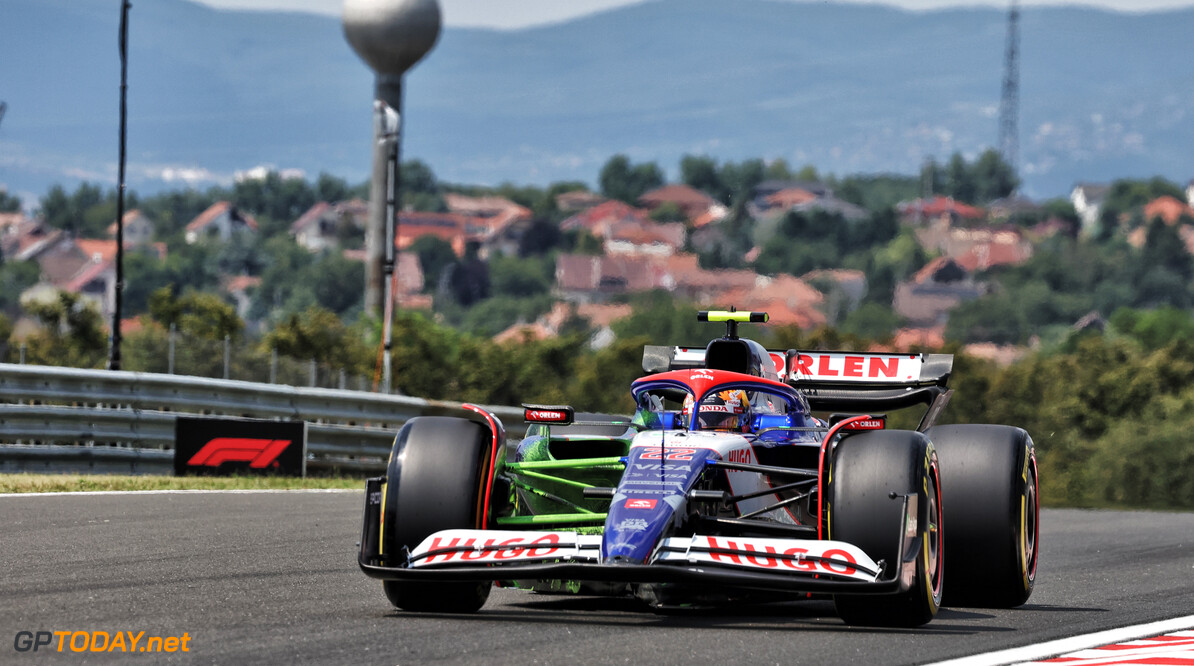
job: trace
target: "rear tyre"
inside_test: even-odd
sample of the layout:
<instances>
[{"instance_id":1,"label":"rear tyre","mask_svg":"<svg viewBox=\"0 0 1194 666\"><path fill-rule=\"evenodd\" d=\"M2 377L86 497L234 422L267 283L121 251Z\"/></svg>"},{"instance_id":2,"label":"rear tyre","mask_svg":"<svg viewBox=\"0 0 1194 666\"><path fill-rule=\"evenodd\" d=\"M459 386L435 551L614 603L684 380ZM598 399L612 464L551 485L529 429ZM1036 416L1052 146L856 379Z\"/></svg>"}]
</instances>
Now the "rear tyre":
<instances>
[{"instance_id":1,"label":"rear tyre","mask_svg":"<svg viewBox=\"0 0 1194 666\"><path fill-rule=\"evenodd\" d=\"M383 553L396 556L405 547L412 550L429 535L440 530L477 527L483 479L489 460L490 434L479 424L464 419L445 417L417 417L408 421L398 433L387 471L387 484L383 506L384 530L382 535ZM409 611L469 613L478 611L488 598L492 583L430 583L399 581L383 581L384 593L394 606Z\"/></svg>"},{"instance_id":2,"label":"rear tyre","mask_svg":"<svg viewBox=\"0 0 1194 666\"><path fill-rule=\"evenodd\" d=\"M941 601L944 567L942 545L940 479L934 447L921 433L907 431L877 431L845 437L833 452L827 507L830 539L848 542L859 547L873 559L885 563L881 579L890 579L901 574L903 557L898 531L903 519L904 497L916 498L917 506L914 574L908 591L893 595L835 595L834 601L838 614L847 624L868 626L915 627L927 623L935 616Z\"/></svg>"},{"instance_id":3,"label":"rear tyre","mask_svg":"<svg viewBox=\"0 0 1194 666\"><path fill-rule=\"evenodd\" d=\"M1038 483L1033 443L1028 433L1019 428L999 425L949 425L930 428L926 433L939 452L945 491L943 499L949 518L951 538L946 553L950 563L950 583L945 599L946 605L997 608L1021 606L1031 595L1036 578L1039 526Z\"/></svg>"}]
</instances>

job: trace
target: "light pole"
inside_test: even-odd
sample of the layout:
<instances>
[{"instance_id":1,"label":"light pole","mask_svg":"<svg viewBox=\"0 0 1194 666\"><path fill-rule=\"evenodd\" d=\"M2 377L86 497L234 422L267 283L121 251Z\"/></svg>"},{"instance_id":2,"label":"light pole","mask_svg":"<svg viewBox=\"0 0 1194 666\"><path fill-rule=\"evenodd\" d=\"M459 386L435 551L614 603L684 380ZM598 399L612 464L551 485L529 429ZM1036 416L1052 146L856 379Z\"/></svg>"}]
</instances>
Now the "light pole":
<instances>
[{"instance_id":1,"label":"light pole","mask_svg":"<svg viewBox=\"0 0 1194 666\"><path fill-rule=\"evenodd\" d=\"M441 16L438 0L345 0L342 21L346 38L356 53L375 71L374 136L369 218L366 232L365 311L383 317L384 374L383 391L390 392L393 302L393 279L396 262L396 245L398 237L399 190L400 180L399 166L402 116L402 76L434 46L440 32Z\"/></svg>"},{"instance_id":2,"label":"light pole","mask_svg":"<svg viewBox=\"0 0 1194 666\"><path fill-rule=\"evenodd\" d=\"M121 325L124 281L123 268L124 255L123 250L124 234L123 223L126 185L125 180L127 129L127 82L128 16L131 5L128 0L121 0L121 16L118 46L121 66L119 130L117 208L116 213L116 250L115 261L116 267L110 350L108 369L120 371L122 364L121 348L122 340Z\"/></svg>"}]
</instances>

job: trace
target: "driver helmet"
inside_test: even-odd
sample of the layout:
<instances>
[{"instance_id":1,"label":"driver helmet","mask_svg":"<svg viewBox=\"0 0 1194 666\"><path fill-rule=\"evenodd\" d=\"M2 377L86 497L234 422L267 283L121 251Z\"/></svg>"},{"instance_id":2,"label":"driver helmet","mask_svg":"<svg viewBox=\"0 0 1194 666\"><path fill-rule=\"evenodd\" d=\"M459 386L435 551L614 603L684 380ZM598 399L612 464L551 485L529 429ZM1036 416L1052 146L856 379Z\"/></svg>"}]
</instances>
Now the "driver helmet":
<instances>
[{"instance_id":1,"label":"driver helmet","mask_svg":"<svg viewBox=\"0 0 1194 666\"><path fill-rule=\"evenodd\" d=\"M702 400L697 411L697 420L700 429L708 430L745 431L750 421L750 405L746 392L741 390L727 390L710 394ZM693 401L692 396L687 396L684 403L683 414L687 423L692 413Z\"/></svg>"}]
</instances>

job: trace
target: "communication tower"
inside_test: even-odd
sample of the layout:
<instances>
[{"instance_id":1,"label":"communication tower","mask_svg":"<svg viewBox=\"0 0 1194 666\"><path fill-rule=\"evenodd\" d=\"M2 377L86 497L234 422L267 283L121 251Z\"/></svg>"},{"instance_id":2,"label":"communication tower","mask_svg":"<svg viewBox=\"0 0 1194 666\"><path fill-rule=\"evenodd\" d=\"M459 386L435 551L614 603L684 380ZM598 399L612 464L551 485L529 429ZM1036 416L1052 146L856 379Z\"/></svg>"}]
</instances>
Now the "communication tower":
<instances>
[{"instance_id":1,"label":"communication tower","mask_svg":"<svg viewBox=\"0 0 1194 666\"><path fill-rule=\"evenodd\" d=\"M1012 168L1013 172L1018 172L1018 123L1019 101L1019 14L1018 0L1011 0L1009 12L1005 56L1005 62L999 118L999 148L1004 161Z\"/></svg>"}]
</instances>

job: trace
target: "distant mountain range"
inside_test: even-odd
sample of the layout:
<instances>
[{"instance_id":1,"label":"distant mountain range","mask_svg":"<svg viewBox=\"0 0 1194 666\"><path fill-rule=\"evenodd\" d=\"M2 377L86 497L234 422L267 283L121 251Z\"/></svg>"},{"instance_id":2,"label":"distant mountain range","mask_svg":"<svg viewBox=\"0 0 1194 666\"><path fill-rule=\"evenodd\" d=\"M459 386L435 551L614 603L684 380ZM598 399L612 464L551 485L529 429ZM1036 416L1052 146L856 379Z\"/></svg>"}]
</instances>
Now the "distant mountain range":
<instances>
[{"instance_id":1,"label":"distant mountain range","mask_svg":"<svg viewBox=\"0 0 1194 666\"><path fill-rule=\"evenodd\" d=\"M445 181L482 184L596 181L601 166L615 152L657 163L675 178L683 154L706 154L722 160L782 158L795 168L811 163L823 173L915 173L929 156L944 163L955 150L971 156L996 143L1006 24L1005 12L996 9L911 12L880 6L773 0L657 0L550 26L514 31L446 29L434 51L407 76L404 157L420 157ZM347 45L338 19L319 15L219 11L184 0L135 1L131 13L129 69L129 187L144 193L190 183L206 186L258 165L332 173L356 182L366 180L370 157L372 74ZM1061 196L1076 182L1162 175L1184 184L1194 175L1194 10L1125 14L1082 8L1022 9L1020 142L1026 194L1037 197ZM0 186L38 198L55 182L72 187L80 178L114 184L118 129L118 2L98 0L5 0L0 43L0 97L9 107L0 124Z\"/></svg>"}]
</instances>

